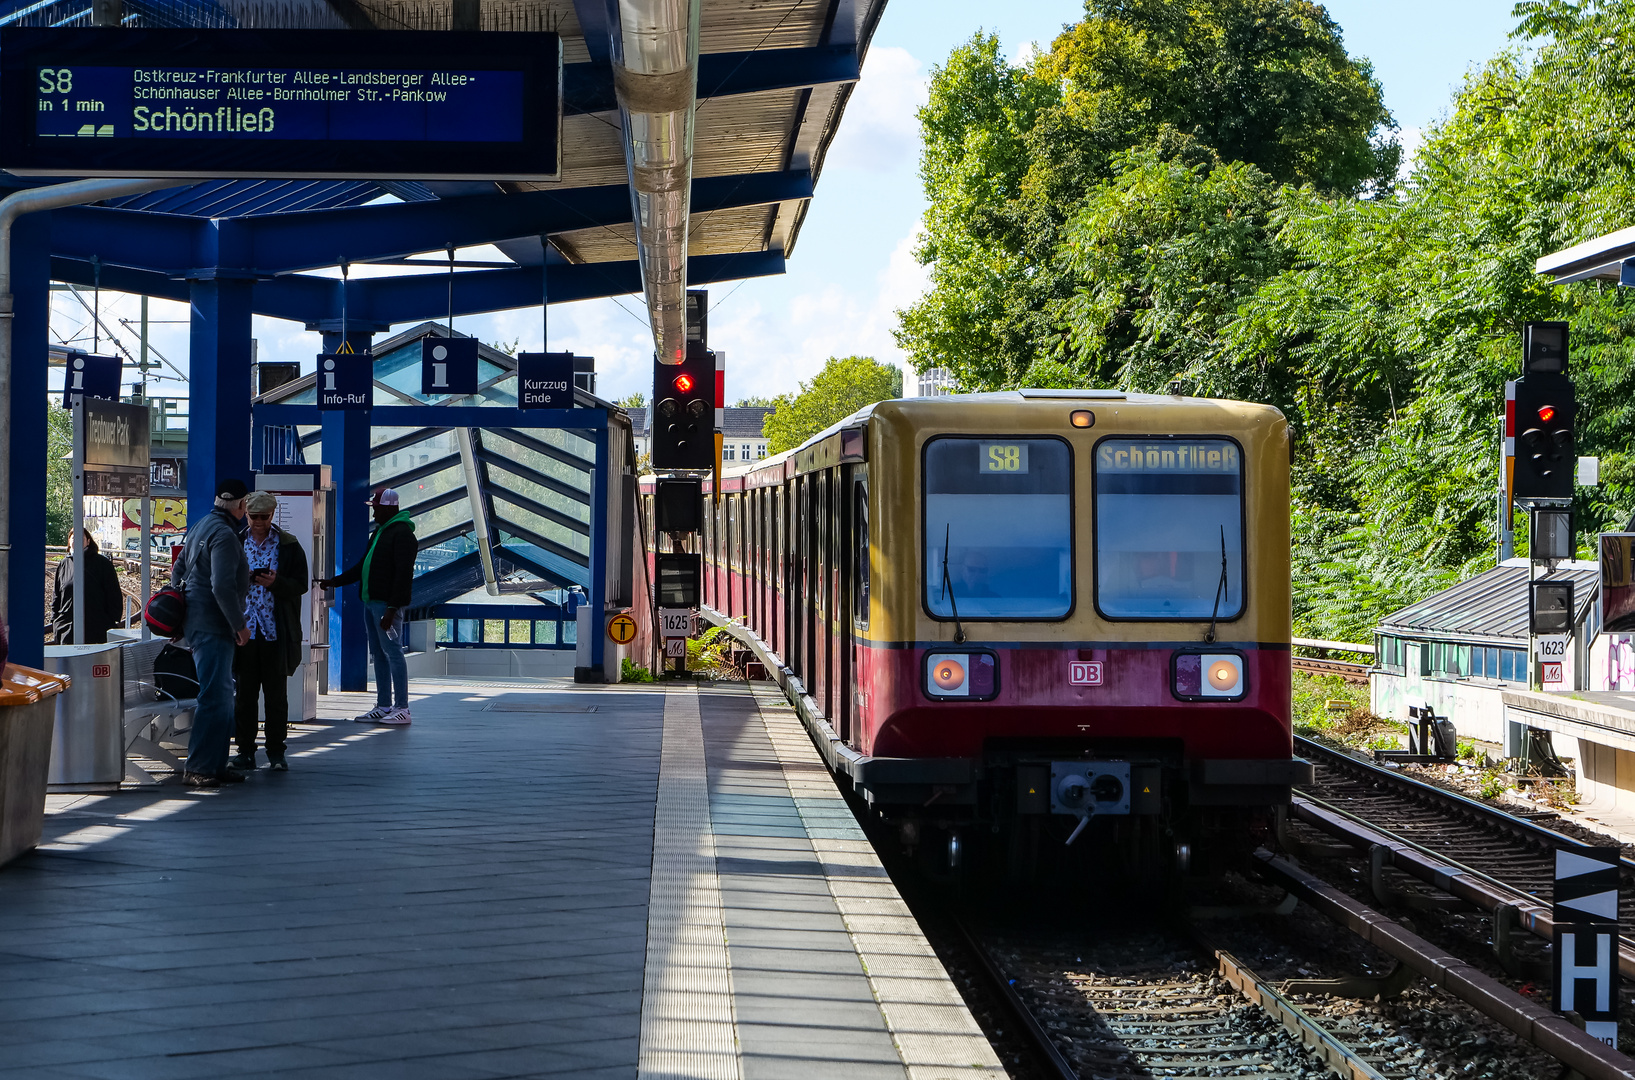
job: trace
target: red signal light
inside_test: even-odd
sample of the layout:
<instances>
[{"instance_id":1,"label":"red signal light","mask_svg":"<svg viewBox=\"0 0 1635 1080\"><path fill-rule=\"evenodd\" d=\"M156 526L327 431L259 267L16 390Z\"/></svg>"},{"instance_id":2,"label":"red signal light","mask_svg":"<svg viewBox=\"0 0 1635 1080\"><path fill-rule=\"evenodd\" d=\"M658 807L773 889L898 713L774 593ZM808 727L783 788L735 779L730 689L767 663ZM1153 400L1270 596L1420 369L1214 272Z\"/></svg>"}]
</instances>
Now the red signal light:
<instances>
[{"instance_id":1,"label":"red signal light","mask_svg":"<svg viewBox=\"0 0 1635 1080\"><path fill-rule=\"evenodd\" d=\"M693 390L695 382L691 375L683 373L675 378L674 385L678 393L687 394Z\"/></svg>"},{"instance_id":2,"label":"red signal light","mask_svg":"<svg viewBox=\"0 0 1635 1080\"><path fill-rule=\"evenodd\" d=\"M1554 406L1548 405L1544 405L1539 408L1538 412L1541 422L1548 423L1556 416L1556 410Z\"/></svg>"}]
</instances>

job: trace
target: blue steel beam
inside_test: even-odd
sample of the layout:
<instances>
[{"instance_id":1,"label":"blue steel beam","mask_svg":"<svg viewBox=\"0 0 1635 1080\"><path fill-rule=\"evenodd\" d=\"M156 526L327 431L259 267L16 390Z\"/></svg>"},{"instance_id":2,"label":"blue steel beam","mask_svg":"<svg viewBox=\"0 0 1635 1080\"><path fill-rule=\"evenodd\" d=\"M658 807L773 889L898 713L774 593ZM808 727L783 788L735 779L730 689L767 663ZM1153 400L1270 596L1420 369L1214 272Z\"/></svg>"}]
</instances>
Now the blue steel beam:
<instances>
[{"instance_id":1,"label":"blue steel beam","mask_svg":"<svg viewBox=\"0 0 1635 1080\"><path fill-rule=\"evenodd\" d=\"M347 313L348 327L355 331L383 332L395 325L448 315L448 275L442 273L350 281ZM297 274L252 283L253 313L299 322L311 329L340 330L340 280ZM538 266L512 270L462 272L455 275L455 315L466 315L536 306L542 294ZM625 295L642 291L637 262L552 264L548 270L551 303ZM780 251L695 256L690 261L689 280L696 285L783 273L786 264ZM190 298L189 283L160 273L103 264L99 278L102 288L187 302ZM52 279L91 287L97 277L88 261L59 257L51 259Z\"/></svg>"},{"instance_id":2,"label":"blue steel beam","mask_svg":"<svg viewBox=\"0 0 1635 1080\"><path fill-rule=\"evenodd\" d=\"M697 89L700 104L712 98L858 81L862 64L855 44L701 54L699 60ZM617 108L611 64L594 62L564 65L563 76L564 112L569 115L613 111Z\"/></svg>"},{"instance_id":3,"label":"blue steel beam","mask_svg":"<svg viewBox=\"0 0 1635 1080\"><path fill-rule=\"evenodd\" d=\"M395 258L443 248L450 243L464 247L524 237L627 224L631 216L628 188L623 184L587 188L494 195L217 220L99 207L64 209L53 231L53 254L186 277L270 277L350 262ZM692 206L695 214L813 197L813 179L809 171L792 170L697 179L693 183Z\"/></svg>"}]
</instances>

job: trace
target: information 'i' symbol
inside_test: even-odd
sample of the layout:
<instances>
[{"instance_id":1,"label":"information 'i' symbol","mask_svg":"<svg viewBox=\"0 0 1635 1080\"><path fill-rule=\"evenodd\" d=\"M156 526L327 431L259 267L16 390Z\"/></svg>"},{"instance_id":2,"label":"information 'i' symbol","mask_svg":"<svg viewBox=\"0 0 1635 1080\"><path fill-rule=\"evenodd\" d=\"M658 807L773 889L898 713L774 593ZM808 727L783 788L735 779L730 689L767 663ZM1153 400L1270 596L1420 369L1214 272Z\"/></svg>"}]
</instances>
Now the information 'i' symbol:
<instances>
[{"instance_id":1,"label":"information 'i' symbol","mask_svg":"<svg viewBox=\"0 0 1635 1080\"><path fill-rule=\"evenodd\" d=\"M324 362L325 376L325 390L332 391L336 389L336 385L334 372L335 368L335 360L332 358L326 358Z\"/></svg>"},{"instance_id":2,"label":"information 'i' symbol","mask_svg":"<svg viewBox=\"0 0 1635 1080\"><path fill-rule=\"evenodd\" d=\"M434 362L433 388L447 388L447 363ZM444 345L435 345L432 351L433 361L445 361L448 355L448 351Z\"/></svg>"},{"instance_id":3,"label":"information 'i' symbol","mask_svg":"<svg viewBox=\"0 0 1635 1080\"><path fill-rule=\"evenodd\" d=\"M75 357L73 363L74 371L72 389L78 391L83 389L83 373L85 365L85 361L83 357Z\"/></svg>"}]
</instances>

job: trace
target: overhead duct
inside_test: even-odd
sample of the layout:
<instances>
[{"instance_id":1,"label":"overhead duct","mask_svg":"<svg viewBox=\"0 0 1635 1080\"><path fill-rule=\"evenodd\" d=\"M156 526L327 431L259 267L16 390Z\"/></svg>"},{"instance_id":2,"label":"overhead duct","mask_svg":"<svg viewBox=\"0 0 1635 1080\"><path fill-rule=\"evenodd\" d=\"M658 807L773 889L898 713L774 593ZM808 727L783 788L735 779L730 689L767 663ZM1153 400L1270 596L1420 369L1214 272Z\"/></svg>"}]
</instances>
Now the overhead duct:
<instances>
[{"instance_id":1,"label":"overhead duct","mask_svg":"<svg viewBox=\"0 0 1635 1080\"><path fill-rule=\"evenodd\" d=\"M612 41L612 63L621 114L639 260L657 356L662 363L678 364L684 356L686 269L701 0L616 0L620 26Z\"/></svg>"}]
</instances>

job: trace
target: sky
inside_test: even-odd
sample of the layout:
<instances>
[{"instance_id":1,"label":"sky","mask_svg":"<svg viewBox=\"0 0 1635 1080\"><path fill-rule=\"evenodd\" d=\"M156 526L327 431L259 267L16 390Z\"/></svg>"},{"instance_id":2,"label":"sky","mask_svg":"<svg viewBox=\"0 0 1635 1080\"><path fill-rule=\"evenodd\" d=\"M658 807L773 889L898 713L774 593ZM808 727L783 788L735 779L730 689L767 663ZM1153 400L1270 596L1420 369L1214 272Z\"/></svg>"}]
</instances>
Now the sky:
<instances>
[{"instance_id":1,"label":"sky","mask_svg":"<svg viewBox=\"0 0 1635 1080\"><path fill-rule=\"evenodd\" d=\"M926 272L912 256L925 204L919 178L916 110L925 102L930 70L979 29L998 34L1003 51L1014 60L1044 47L1083 11L1078 0L1016 0L998 5L967 0L889 0L784 275L710 286L710 344L727 355L727 400L797 391L832 356L863 355L907 366L891 334L898 310L911 304L926 289ZM1423 128L1443 115L1466 72L1506 46L1513 23L1510 0L1328 0L1326 6L1343 31L1349 53L1371 59L1406 146L1412 151ZM610 399L651 391L652 342L640 296L551 306L549 347L596 357L599 394ZM491 343L519 342L526 351L543 347L542 315L538 308L455 319L455 328ZM310 371L320 343L297 324L257 316L254 328L261 360L299 361ZM187 306L155 299L150 304L150 345L183 372L187 370ZM54 301L53 334L90 348L89 293L58 293ZM136 351L137 298L104 292L96 303L103 322L132 354ZM185 396L185 386L173 377L149 386L152 396Z\"/></svg>"}]
</instances>

